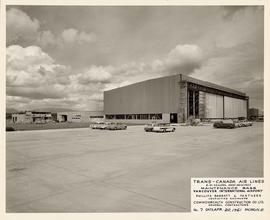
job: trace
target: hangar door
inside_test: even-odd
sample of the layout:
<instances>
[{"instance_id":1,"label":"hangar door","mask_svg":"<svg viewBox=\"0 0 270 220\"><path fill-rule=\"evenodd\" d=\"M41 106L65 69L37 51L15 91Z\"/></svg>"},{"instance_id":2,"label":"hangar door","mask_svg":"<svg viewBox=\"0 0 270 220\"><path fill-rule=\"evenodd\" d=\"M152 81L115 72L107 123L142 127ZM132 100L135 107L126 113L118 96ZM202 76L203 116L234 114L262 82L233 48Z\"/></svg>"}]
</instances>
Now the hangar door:
<instances>
[{"instance_id":1,"label":"hangar door","mask_svg":"<svg viewBox=\"0 0 270 220\"><path fill-rule=\"evenodd\" d=\"M205 93L205 118L223 118L223 96L217 95L215 94Z\"/></svg>"},{"instance_id":2,"label":"hangar door","mask_svg":"<svg viewBox=\"0 0 270 220\"><path fill-rule=\"evenodd\" d=\"M245 100L235 98L227 97L225 95L224 100L225 114L225 118L232 118L243 117L247 117L247 101Z\"/></svg>"}]
</instances>

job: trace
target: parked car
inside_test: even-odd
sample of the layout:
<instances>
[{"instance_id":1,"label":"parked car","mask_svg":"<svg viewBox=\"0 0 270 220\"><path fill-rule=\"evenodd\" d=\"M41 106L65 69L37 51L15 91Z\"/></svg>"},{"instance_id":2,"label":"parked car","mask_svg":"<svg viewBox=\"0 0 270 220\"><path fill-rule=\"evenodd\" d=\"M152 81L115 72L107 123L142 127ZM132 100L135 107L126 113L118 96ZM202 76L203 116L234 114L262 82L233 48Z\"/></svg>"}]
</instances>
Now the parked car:
<instances>
[{"instance_id":1,"label":"parked car","mask_svg":"<svg viewBox=\"0 0 270 220\"><path fill-rule=\"evenodd\" d=\"M173 127L169 124L171 123L151 123L153 124L149 124L145 126L144 130L148 132L150 131L153 132L173 132L175 131L175 127Z\"/></svg>"},{"instance_id":2,"label":"parked car","mask_svg":"<svg viewBox=\"0 0 270 220\"><path fill-rule=\"evenodd\" d=\"M232 129L236 127L235 124L235 122L234 121L230 119L225 119L227 120L223 120L215 122L213 125L214 128L228 128Z\"/></svg>"},{"instance_id":3,"label":"parked car","mask_svg":"<svg viewBox=\"0 0 270 220\"><path fill-rule=\"evenodd\" d=\"M90 128L95 129L104 129L106 127L106 123L104 122L97 122L90 124Z\"/></svg>"},{"instance_id":4,"label":"parked car","mask_svg":"<svg viewBox=\"0 0 270 220\"><path fill-rule=\"evenodd\" d=\"M16 130L12 127L6 127L6 131L9 132L14 131Z\"/></svg>"},{"instance_id":5,"label":"parked car","mask_svg":"<svg viewBox=\"0 0 270 220\"><path fill-rule=\"evenodd\" d=\"M253 122L249 121L248 122L245 118L244 120L236 120L234 121L235 125L235 127L238 127L236 128L241 127L246 127L254 125L253 124Z\"/></svg>"},{"instance_id":6,"label":"parked car","mask_svg":"<svg viewBox=\"0 0 270 220\"><path fill-rule=\"evenodd\" d=\"M144 128L145 131L148 132L152 132L153 131L153 127L154 127L156 123L152 123L150 124L146 124Z\"/></svg>"},{"instance_id":7,"label":"parked car","mask_svg":"<svg viewBox=\"0 0 270 220\"><path fill-rule=\"evenodd\" d=\"M121 123L117 123L111 122L110 124L109 122L105 128L107 130L123 130L127 129L127 126L126 125Z\"/></svg>"},{"instance_id":8,"label":"parked car","mask_svg":"<svg viewBox=\"0 0 270 220\"><path fill-rule=\"evenodd\" d=\"M128 127L125 125L120 123L110 122L97 122L92 124L89 126L93 129L108 130L124 130Z\"/></svg>"},{"instance_id":9,"label":"parked car","mask_svg":"<svg viewBox=\"0 0 270 220\"><path fill-rule=\"evenodd\" d=\"M235 128L239 128L243 126L241 122L234 122L235 126Z\"/></svg>"},{"instance_id":10,"label":"parked car","mask_svg":"<svg viewBox=\"0 0 270 220\"><path fill-rule=\"evenodd\" d=\"M251 121L249 121L247 122L248 126L252 126L253 124L253 122Z\"/></svg>"},{"instance_id":11,"label":"parked car","mask_svg":"<svg viewBox=\"0 0 270 220\"><path fill-rule=\"evenodd\" d=\"M246 127L251 126L254 124L250 121L243 120L243 121L238 122L240 125L240 127Z\"/></svg>"}]
</instances>

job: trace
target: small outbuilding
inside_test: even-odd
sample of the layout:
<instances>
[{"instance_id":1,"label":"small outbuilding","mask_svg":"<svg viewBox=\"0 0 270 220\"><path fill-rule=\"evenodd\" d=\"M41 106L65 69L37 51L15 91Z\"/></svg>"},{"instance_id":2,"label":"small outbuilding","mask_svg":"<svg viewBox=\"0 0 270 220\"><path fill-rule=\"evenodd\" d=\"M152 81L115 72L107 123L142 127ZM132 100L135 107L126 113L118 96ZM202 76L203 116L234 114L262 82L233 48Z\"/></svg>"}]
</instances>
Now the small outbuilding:
<instances>
[{"instance_id":1,"label":"small outbuilding","mask_svg":"<svg viewBox=\"0 0 270 220\"><path fill-rule=\"evenodd\" d=\"M12 116L12 120L11 118L12 123L44 123L51 122L52 120L52 116L51 112L41 112L31 111L27 111L25 112L17 113L13 113Z\"/></svg>"},{"instance_id":2,"label":"small outbuilding","mask_svg":"<svg viewBox=\"0 0 270 220\"><path fill-rule=\"evenodd\" d=\"M57 115L57 121L60 122L91 122L103 120L104 116L102 111L72 111L70 112L58 112Z\"/></svg>"}]
</instances>

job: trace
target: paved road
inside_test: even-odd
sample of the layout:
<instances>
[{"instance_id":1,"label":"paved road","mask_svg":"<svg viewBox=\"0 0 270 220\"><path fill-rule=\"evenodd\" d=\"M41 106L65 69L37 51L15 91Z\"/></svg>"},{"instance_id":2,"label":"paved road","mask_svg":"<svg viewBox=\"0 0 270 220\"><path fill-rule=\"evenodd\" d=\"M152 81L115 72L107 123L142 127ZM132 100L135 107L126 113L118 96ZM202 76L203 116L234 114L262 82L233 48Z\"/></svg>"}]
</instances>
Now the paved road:
<instances>
[{"instance_id":1,"label":"paved road","mask_svg":"<svg viewBox=\"0 0 270 220\"><path fill-rule=\"evenodd\" d=\"M145 133L142 126L133 126L124 131L109 131L89 130L88 128L40 131L22 131L7 133L7 199L7 212L190 212L190 177L263 177L263 123L256 123L251 127L227 130L219 129L214 129L210 126L194 127L178 127L175 133Z\"/></svg>"}]
</instances>

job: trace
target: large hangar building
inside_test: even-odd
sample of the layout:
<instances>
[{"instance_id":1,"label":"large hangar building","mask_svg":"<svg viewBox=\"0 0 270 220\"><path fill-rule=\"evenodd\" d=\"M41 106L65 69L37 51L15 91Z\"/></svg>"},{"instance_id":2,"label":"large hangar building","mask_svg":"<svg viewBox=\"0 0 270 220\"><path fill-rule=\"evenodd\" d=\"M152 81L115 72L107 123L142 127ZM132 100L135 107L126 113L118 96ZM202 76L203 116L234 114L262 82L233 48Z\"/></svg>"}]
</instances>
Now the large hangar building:
<instances>
[{"instance_id":1,"label":"large hangar building","mask_svg":"<svg viewBox=\"0 0 270 220\"><path fill-rule=\"evenodd\" d=\"M176 123L186 122L189 117L203 119L221 119L230 118L247 117L249 102L249 98L245 93L208 82L189 77L185 75L179 74L178 75L168 76L149 80L118 88L104 92L104 112L106 120L118 121L128 123L147 123L154 120L156 121Z\"/></svg>"}]
</instances>

